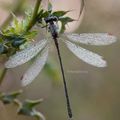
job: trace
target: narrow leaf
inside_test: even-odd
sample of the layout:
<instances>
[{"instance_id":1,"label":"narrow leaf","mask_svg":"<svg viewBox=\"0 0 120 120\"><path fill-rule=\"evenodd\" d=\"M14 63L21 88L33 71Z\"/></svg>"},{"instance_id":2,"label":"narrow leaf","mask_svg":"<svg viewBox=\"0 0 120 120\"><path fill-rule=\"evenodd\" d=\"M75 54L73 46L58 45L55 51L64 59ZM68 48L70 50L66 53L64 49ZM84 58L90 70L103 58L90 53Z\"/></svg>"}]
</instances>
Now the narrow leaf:
<instances>
[{"instance_id":1,"label":"narrow leaf","mask_svg":"<svg viewBox=\"0 0 120 120\"><path fill-rule=\"evenodd\" d=\"M37 105L41 103L41 100L33 101L29 100L25 100L22 104L20 104L18 112L19 115L31 116L37 118L38 120L42 119L40 120L45 120L45 118L42 113L38 112L34 107L35 107L36 104ZM33 104L34 104L35 105L33 105Z\"/></svg>"},{"instance_id":2,"label":"narrow leaf","mask_svg":"<svg viewBox=\"0 0 120 120\"><path fill-rule=\"evenodd\" d=\"M69 12L70 11L56 11L52 13L53 15L57 17L61 17L65 15L65 14Z\"/></svg>"},{"instance_id":3,"label":"narrow leaf","mask_svg":"<svg viewBox=\"0 0 120 120\"><path fill-rule=\"evenodd\" d=\"M65 25L70 22L71 22L75 21L71 18L69 17L60 17L59 20L61 22L62 26L60 32L60 33L64 33L64 32L66 29Z\"/></svg>"},{"instance_id":4,"label":"narrow leaf","mask_svg":"<svg viewBox=\"0 0 120 120\"><path fill-rule=\"evenodd\" d=\"M21 90L19 91L8 94L2 93L0 95L0 100L2 100L4 104L8 104L12 102L15 102L16 98L23 92Z\"/></svg>"},{"instance_id":5,"label":"narrow leaf","mask_svg":"<svg viewBox=\"0 0 120 120\"><path fill-rule=\"evenodd\" d=\"M52 10L52 5L49 1L48 6L48 11L51 12Z\"/></svg>"}]
</instances>

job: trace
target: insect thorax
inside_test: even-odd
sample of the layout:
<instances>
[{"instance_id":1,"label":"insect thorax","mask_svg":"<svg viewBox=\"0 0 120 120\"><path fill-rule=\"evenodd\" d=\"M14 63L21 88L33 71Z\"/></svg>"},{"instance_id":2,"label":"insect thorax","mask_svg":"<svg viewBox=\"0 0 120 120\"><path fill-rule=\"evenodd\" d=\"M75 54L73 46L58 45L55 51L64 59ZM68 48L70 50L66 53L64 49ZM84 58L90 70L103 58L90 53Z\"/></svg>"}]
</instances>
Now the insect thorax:
<instances>
[{"instance_id":1,"label":"insect thorax","mask_svg":"<svg viewBox=\"0 0 120 120\"><path fill-rule=\"evenodd\" d=\"M54 40L55 39L58 37L58 31L57 24L58 18L55 16L50 16L46 18L45 19L46 24L48 24L48 28L51 33L51 34Z\"/></svg>"},{"instance_id":2,"label":"insect thorax","mask_svg":"<svg viewBox=\"0 0 120 120\"><path fill-rule=\"evenodd\" d=\"M53 22L57 22L58 20L59 19L55 16L48 16L50 17L45 18L45 22L48 23Z\"/></svg>"}]
</instances>

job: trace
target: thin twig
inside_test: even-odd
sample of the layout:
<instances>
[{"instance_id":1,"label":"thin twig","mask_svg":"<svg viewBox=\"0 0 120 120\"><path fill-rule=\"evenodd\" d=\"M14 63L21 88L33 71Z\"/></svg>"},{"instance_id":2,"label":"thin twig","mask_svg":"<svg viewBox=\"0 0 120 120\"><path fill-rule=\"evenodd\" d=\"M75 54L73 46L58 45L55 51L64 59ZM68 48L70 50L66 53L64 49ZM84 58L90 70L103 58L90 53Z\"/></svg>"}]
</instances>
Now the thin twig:
<instances>
[{"instance_id":1,"label":"thin twig","mask_svg":"<svg viewBox=\"0 0 120 120\"><path fill-rule=\"evenodd\" d=\"M26 31L28 31L33 27L36 22L36 18L40 5L42 0L37 0L33 14L33 15L30 22L29 23L26 29Z\"/></svg>"}]
</instances>

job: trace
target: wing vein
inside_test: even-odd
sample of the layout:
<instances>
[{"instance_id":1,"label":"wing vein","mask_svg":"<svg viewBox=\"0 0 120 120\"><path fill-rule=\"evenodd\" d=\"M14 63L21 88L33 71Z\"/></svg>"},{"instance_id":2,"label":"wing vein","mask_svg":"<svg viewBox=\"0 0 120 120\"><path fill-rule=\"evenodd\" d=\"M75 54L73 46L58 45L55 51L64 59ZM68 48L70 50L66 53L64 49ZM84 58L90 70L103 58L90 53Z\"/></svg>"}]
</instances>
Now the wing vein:
<instances>
[{"instance_id":1,"label":"wing vein","mask_svg":"<svg viewBox=\"0 0 120 120\"><path fill-rule=\"evenodd\" d=\"M71 41L65 41L66 44L69 50L74 54L80 59L89 64L97 67L105 67L107 65L106 61L101 58L103 57L99 55L90 51L83 48L70 42Z\"/></svg>"},{"instance_id":2,"label":"wing vein","mask_svg":"<svg viewBox=\"0 0 120 120\"><path fill-rule=\"evenodd\" d=\"M106 33L84 33L80 34L68 34L67 37L68 37L70 41L84 44L89 45L97 45L95 46L104 45L109 45L117 41L115 40L118 39L114 36L110 34Z\"/></svg>"},{"instance_id":3,"label":"wing vein","mask_svg":"<svg viewBox=\"0 0 120 120\"><path fill-rule=\"evenodd\" d=\"M43 39L45 40L42 40L38 42L34 43L36 44L31 44L30 46L23 50L19 52L18 52L9 58L9 60L5 63L5 67L8 68L13 68L23 64L27 62L37 55L45 46L47 42L47 40Z\"/></svg>"},{"instance_id":4,"label":"wing vein","mask_svg":"<svg viewBox=\"0 0 120 120\"><path fill-rule=\"evenodd\" d=\"M22 78L22 86L25 86L31 83L38 75L41 71L45 64L47 60L48 54L48 45L36 58L32 65L30 67L25 73Z\"/></svg>"}]
</instances>

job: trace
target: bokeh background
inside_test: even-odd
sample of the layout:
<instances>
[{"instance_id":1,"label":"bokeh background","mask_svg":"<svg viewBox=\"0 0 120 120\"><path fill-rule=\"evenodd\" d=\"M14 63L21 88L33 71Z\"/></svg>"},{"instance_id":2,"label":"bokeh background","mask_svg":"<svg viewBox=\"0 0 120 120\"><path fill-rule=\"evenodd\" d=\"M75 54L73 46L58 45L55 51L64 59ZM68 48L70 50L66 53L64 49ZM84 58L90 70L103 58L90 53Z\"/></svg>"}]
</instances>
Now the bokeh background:
<instances>
[{"instance_id":1,"label":"bokeh background","mask_svg":"<svg viewBox=\"0 0 120 120\"><path fill-rule=\"evenodd\" d=\"M120 53L119 55L120 48L120 44L119 40L120 36L120 0L85 0L85 9L80 20L72 24L70 24L67 30L68 31L80 33L97 32L108 32L112 33L118 37L118 41L114 44L109 46L95 47L97 46L86 46L80 45L85 48L95 52L103 56L107 61L109 65L105 68L97 68L89 65L83 62L77 58L66 48L64 44L60 43L62 57L68 85L69 93L71 100L72 107L74 115L74 120L120 120L120 72ZM50 76L49 72L44 69L33 83L28 86L24 88L20 87L20 78L26 69L29 67L30 63L21 66L14 69L11 69L8 71L3 83L0 87L0 91L7 92L16 90L23 89L24 92L20 97L21 100L28 99L36 99L43 98L44 102L38 106L38 110L42 112L45 116L47 120L67 120L67 115L63 87L62 79L61 74L59 68L59 63L57 57L56 51L52 43L51 50L49 56L48 62L56 72L55 76ZM81 4L80 0L52 0L53 5L54 9L61 10L74 10L70 14L72 17L77 19L79 15L80 6ZM34 120L33 118L20 116L16 116L16 108L12 105L4 106L0 102L0 120ZM15 7L20 0L0 0L0 24L3 24L6 19L9 15L11 10ZM32 6L32 8L36 0L24 0L21 2L25 3L16 15L21 17L24 13L24 10ZM47 1L44 0L43 3L44 7L46 5ZM1 69L3 69L3 65L1 62ZM42 39L39 35L37 39Z\"/></svg>"}]
</instances>

